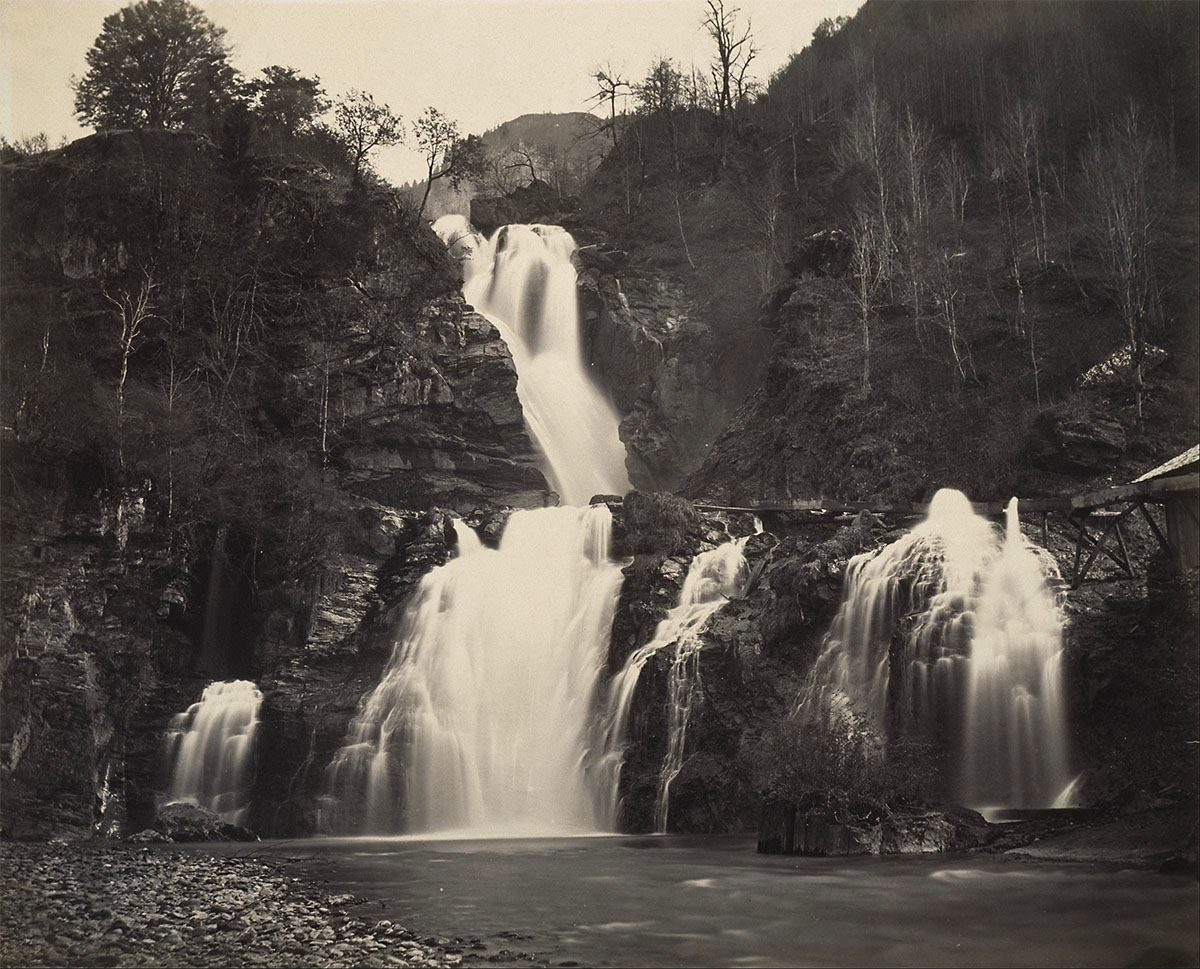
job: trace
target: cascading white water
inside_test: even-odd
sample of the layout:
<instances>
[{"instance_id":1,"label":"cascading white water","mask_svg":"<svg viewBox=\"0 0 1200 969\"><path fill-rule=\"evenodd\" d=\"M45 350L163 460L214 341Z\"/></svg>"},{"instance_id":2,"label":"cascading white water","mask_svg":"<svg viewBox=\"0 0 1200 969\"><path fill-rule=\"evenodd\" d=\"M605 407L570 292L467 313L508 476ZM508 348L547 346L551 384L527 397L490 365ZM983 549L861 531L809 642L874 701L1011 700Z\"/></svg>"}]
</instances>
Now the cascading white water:
<instances>
[{"instance_id":1,"label":"cascading white water","mask_svg":"<svg viewBox=\"0 0 1200 969\"><path fill-rule=\"evenodd\" d=\"M668 682L668 749L661 768L656 798L655 825L659 833L666 833L669 810L670 787L681 769L691 710L699 685L699 653L702 646L701 634L707 621L731 597L739 593L746 582L745 538L732 541L698 555L693 559L680 593L679 602L658 625L651 641L634 652L611 683L605 721L605 762L611 803L616 804L630 707L640 674L651 657L673 646Z\"/></svg>"},{"instance_id":2,"label":"cascading white water","mask_svg":"<svg viewBox=\"0 0 1200 969\"><path fill-rule=\"evenodd\" d=\"M603 505L518 511L512 515L498 550L484 548L470 528L456 520L459 554L424 578L404 618L383 680L361 705L344 746L326 772L325 829L376 834L456 830L478 835L566 834L607 830L612 820L593 723L595 697L621 581L621 566L610 561L611 512Z\"/></svg>"},{"instance_id":3,"label":"cascading white water","mask_svg":"<svg viewBox=\"0 0 1200 969\"><path fill-rule=\"evenodd\" d=\"M252 682L239 680L213 683L206 687L200 700L172 718L166 739L167 759L172 766L168 801L193 803L213 811L234 824L244 823L249 805L249 790L252 779L254 743L263 695Z\"/></svg>"},{"instance_id":4,"label":"cascading white water","mask_svg":"<svg viewBox=\"0 0 1200 969\"><path fill-rule=\"evenodd\" d=\"M496 325L510 350L518 373L518 394L530 433L544 456L544 472L564 503L582 505L596 494L624 494L630 487L625 468L625 452L618 435L619 417L588 373L581 347L575 267L571 258L577 246L570 234L558 226L508 225L497 230L489 241L476 233L462 215L446 215L434 222L434 229L455 255L463 260L464 298Z\"/></svg>"},{"instance_id":5,"label":"cascading white water","mask_svg":"<svg viewBox=\"0 0 1200 969\"><path fill-rule=\"evenodd\" d=\"M855 556L848 565L843 600L797 706L801 716L814 717L836 712L842 696L871 717L882 735L919 735L948 744L959 763L961 799L977 806L1049 807L1068 783L1066 718L1063 697L1061 615L1046 580L1059 577L1052 558L1023 541L1015 501L1009 505L1006 535L1002 538L960 492L944 489L935 494L927 518L906 535L880 551Z\"/></svg>"},{"instance_id":6,"label":"cascading white water","mask_svg":"<svg viewBox=\"0 0 1200 969\"><path fill-rule=\"evenodd\" d=\"M1048 553L1026 544L1021 535L1016 498L1007 507L1006 535L1001 553L985 576L978 601L967 682L962 796L970 804L1033 807L1070 806L1072 784L1068 766L1061 616L1044 577L1058 572Z\"/></svg>"},{"instance_id":7,"label":"cascading white water","mask_svg":"<svg viewBox=\"0 0 1200 969\"><path fill-rule=\"evenodd\" d=\"M476 835L577 833L611 829L614 813L604 775L595 709L622 572L609 558L611 514L605 505L518 511L510 519L497 550L486 549L467 526L457 521L458 554L425 577L407 610L382 681L362 702L344 745L326 771L322 826L331 831L370 833L458 831ZM542 453L548 480L566 503L583 506L593 495L628 491L616 414L589 378L580 345L573 238L554 226L506 226L486 241L460 216L446 216L434 225L442 240L464 262L464 296L497 326L513 357L526 424Z\"/></svg>"}]
</instances>

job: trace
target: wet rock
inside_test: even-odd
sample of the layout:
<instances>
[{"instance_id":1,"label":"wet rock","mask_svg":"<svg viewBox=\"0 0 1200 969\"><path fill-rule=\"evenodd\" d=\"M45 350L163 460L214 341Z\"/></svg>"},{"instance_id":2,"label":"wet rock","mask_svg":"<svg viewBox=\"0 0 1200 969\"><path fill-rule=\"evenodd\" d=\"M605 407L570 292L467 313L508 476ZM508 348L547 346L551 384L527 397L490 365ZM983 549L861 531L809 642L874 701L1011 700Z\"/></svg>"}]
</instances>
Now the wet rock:
<instances>
[{"instance_id":1,"label":"wet rock","mask_svg":"<svg viewBox=\"0 0 1200 969\"><path fill-rule=\"evenodd\" d=\"M799 802L769 799L763 806L759 829L758 852L766 854L791 854L829 856L929 853L966 850L986 843L995 836L995 830L976 812L961 807L931 808L909 807L852 810L829 805L806 806L807 800Z\"/></svg>"},{"instance_id":2,"label":"wet rock","mask_svg":"<svg viewBox=\"0 0 1200 969\"><path fill-rule=\"evenodd\" d=\"M175 803L166 806L160 811L152 828L174 842L219 841L256 841L258 836L246 828L228 822L212 811L193 804Z\"/></svg>"},{"instance_id":3,"label":"wet rock","mask_svg":"<svg viewBox=\"0 0 1200 969\"><path fill-rule=\"evenodd\" d=\"M124 839L127 843L136 844L165 843L171 843L173 839L163 832L152 829L145 829L130 835Z\"/></svg>"},{"instance_id":4,"label":"wet rock","mask_svg":"<svg viewBox=\"0 0 1200 969\"><path fill-rule=\"evenodd\" d=\"M368 924L353 917L330 919L330 910L341 896L328 896L305 881L292 876L281 862L174 852L148 846L92 844L0 844L0 963L7 965L76 965L319 966L458 965L463 957L438 944L400 943L393 932L381 946Z\"/></svg>"}]
</instances>

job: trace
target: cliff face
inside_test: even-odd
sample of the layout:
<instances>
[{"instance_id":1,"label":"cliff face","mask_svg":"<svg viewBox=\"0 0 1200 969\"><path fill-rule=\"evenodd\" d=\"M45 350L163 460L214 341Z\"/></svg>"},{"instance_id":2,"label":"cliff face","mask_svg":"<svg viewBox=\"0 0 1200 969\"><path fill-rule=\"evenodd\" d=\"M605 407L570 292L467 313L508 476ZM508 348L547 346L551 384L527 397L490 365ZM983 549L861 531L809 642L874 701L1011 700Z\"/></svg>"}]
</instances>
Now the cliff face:
<instances>
[{"instance_id":1,"label":"cliff face","mask_svg":"<svg viewBox=\"0 0 1200 969\"><path fill-rule=\"evenodd\" d=\"M731 379L729 359L706 322L704 309L688 296L682 286L663 273L631 266L625 253L591 245L580 250L581 273L579 287L585 351L599 384L609 393L623 417L619 432L627 450L630 479L636 487L652 490L672 490L703 461L709 444L715 439L740 401L736 388L742 385L741 379Z\"/></svg>"},{"instance_id":2,"label":"cliff face","mask_svg":"<svg viewBox=\"0 0 1200 969\"><path fill-rule=\"evenodd\" d=\"M544 504L548 493L523 426L512 361L497 331L458 297L456 272L428 227L412 223L386 192L352 187L311 168L274 169L224 152L186 133L146 132L85 139L59 151L4 166L3 256L6 353L3 407L4 642L1 651L0 761L4 832L17 837L110 833L145 825L165 784L160 744L168 718L194 702L209 679L247 677L265 688L258 830L288 834L311 824L319 772L303 773L307 753L338 743L355 704L387 659L386 633L407 590L448 550L441 508L485 516L501 508Z\"/></svg>"}]
</instances>

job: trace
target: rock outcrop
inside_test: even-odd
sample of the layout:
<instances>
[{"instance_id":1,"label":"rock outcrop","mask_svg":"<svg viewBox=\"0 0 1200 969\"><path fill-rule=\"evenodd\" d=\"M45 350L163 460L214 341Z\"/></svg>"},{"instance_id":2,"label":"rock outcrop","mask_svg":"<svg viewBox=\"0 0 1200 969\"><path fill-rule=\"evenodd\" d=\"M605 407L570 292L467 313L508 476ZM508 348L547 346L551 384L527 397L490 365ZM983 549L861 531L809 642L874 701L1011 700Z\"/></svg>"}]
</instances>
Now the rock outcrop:
<instances>
[{"instance_id":1,"label":"rock outcrop","mask_svg":"<svg viewBox=\"0 0 1200 969\"><path fill-rule=\"evenodd\" d=\"M681 286L662 273L629 265L625 252L590 245L580 250L580 294L584 349L598 382L609 394L623 416L619 432L626 447L628 472L635 487L651 490L671 490L703 460L707 448L741 400L740 388L746 386L749 355L733 354L719 343L705 319L705 310L690 300Z\"/></svg>"},{"instance_id":2,"label":"rock outcrop","mask_svg":"<svg viewBox=\"0 0 1200 969\"><path fill-rule=\"evenodd\" d=\"M900 807L881 810L837 810L801 802L770 801L764 804L759 830L758 853L824 856L921 854L968 850L979 847L996 838L1000 832L975 811L959 807L937 808Z\"/></svg>"},{"instance_id":3,"label":"rock outcrop","mask_svg":"<svg viewBox=\"0 0 1200 969\"><path fill-rule=\"evenodd\" d=\"M1043 470L1064 474L1088 476L1110 470L1116 466L1126 450L1127 442L1125 430L1121 423L1113 417L1102 412L1073 413L1060 409L1050 409L1038 415L1026 439L1026 457L1032 465Z\"/></svg>"},{"instance_id":4,"label":"rock outcrop","mask_svg":"<svg viewBox=\"0 0 1200 969\"><path fill-rule=\"evenodd\" d=\"M250 677L264 689L262 746L252 826L262 834L311 831L322 751L339 742L354 706L388 658L390 629L414 583L449 552L445 511L485 517L546 502L549 493L524 429L511 356L494 326L463 304L454 267L429 228L408 222L389 197L302 167L246 166L190 133L148 131L87 137L65 149L4 165L3 261L5 324L17 350L8 357L3 419L5 571L0 762L4 834L20 838L125 833L151 826L164 785L162 739L169 717L189 707L210 679ZM144 290L153 314L121 360L121 323Z\"/></svg>"}]
</instances>

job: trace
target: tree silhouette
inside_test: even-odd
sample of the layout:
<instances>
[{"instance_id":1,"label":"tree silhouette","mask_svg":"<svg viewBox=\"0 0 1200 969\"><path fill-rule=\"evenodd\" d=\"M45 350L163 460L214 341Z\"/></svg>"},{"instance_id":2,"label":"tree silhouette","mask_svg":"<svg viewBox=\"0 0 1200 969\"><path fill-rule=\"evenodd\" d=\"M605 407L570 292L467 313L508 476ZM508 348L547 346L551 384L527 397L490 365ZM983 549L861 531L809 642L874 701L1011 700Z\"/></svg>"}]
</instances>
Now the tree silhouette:
<instances>
[{"instance_id":1,"label":"tree silhouette","mask_svg":"<svg viewBox=\"0 0 1200 969\"><path fill-rule=\"evenodd\" d=\"M160 128L181 126L194 115L227 97L236 75L228 62L223 29L212 24L198 8L184 0L143 0L106 17L100 34L86 56L90 70L80 79L73 79L76 113L81 120L98 128Z\"/></svg>"},{"instance_id":2,"label":"tree silhouette","mask_svg":"<svg viewBox=\"0 0 1200 969\"><path fill-rule=\"evenodd\" d=\"M354 183L360 182L362 164L373 149L401 143L404 136L401 117L392 113L389 105L377 103L369 93L353 89L335 106L335 131L347 146L351 153Z\"/></svg>"},{"instance_id":3,"label":"tree silhouette","mask_svg":"<svg viewBox=\"0 0 1200 969\"><path fill-rule=\"evenodd\" d=\"M431 105L412 125L418 149L425 159L427 168L426 186L418 212L419 218L423 213L434 181L445 178L456 188L466 178L482 176L486 166L482 143L477 136L460 137L457 123Z\"/></svg>"},{"instance_id":4,"label":"tree silhouette","mask_svg":"<svg viewBox=\"0 0 1200 969\"><path fill-rule=\"evenodd\" d=\"M263 68L261 77L249 82L248 89L254 98L255 110L265 125L281 134L294 135L311 127L318 116L328 109L330 103L321 87L319 76L308 77L289 67L274 65Z\"/></svg>"}]
</instances>

